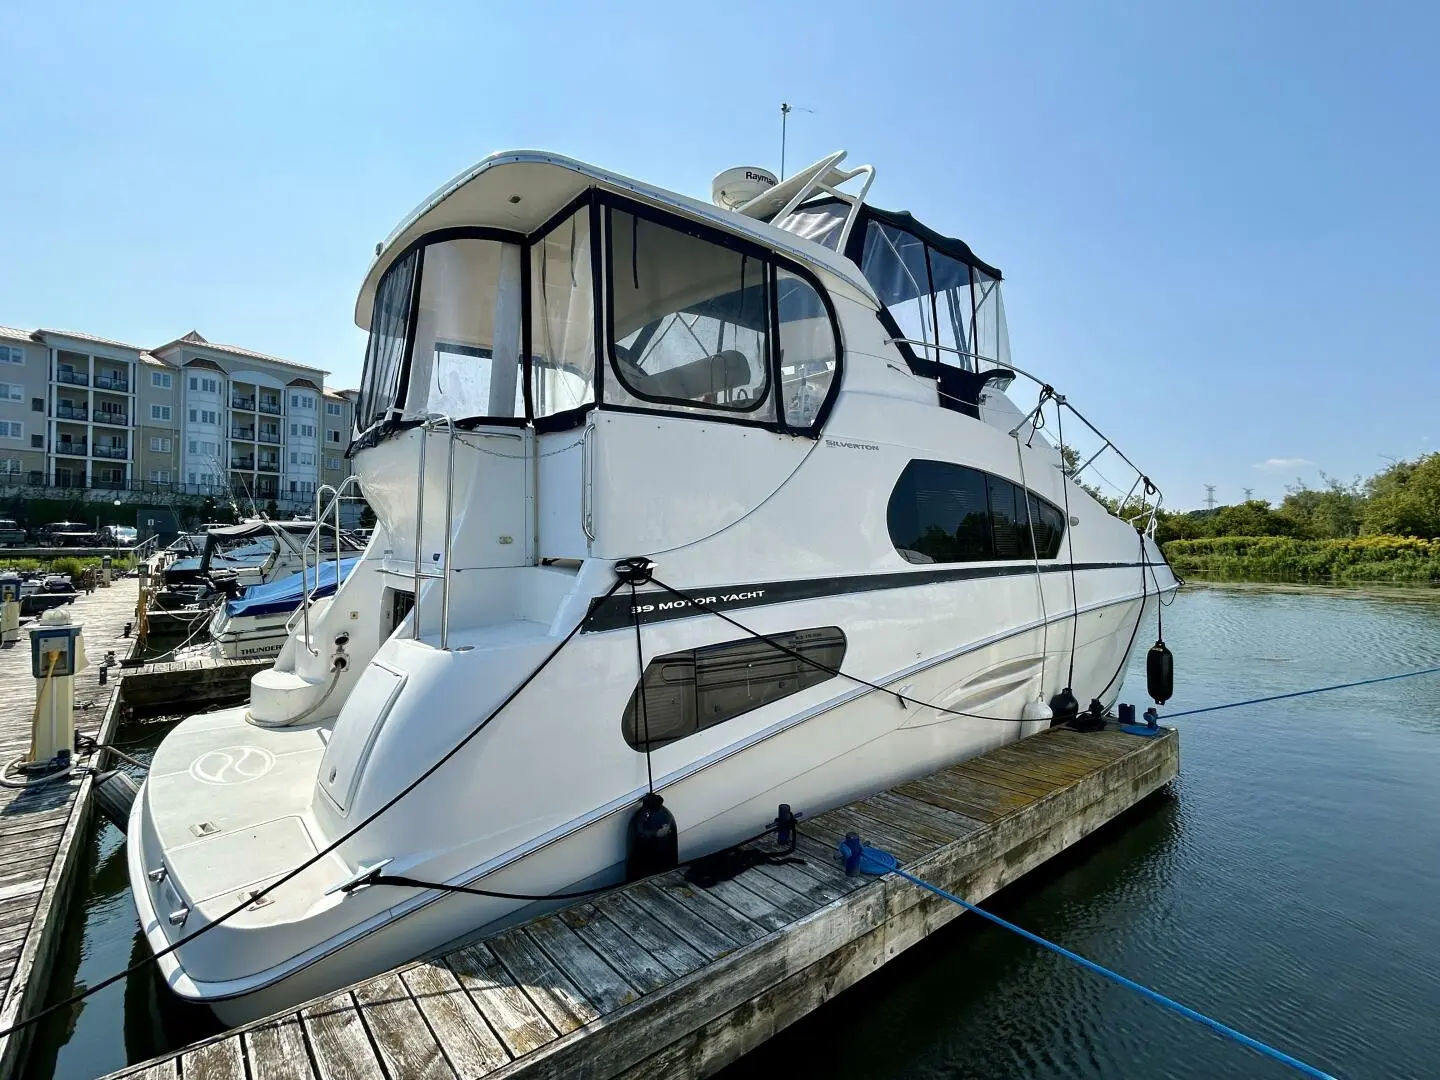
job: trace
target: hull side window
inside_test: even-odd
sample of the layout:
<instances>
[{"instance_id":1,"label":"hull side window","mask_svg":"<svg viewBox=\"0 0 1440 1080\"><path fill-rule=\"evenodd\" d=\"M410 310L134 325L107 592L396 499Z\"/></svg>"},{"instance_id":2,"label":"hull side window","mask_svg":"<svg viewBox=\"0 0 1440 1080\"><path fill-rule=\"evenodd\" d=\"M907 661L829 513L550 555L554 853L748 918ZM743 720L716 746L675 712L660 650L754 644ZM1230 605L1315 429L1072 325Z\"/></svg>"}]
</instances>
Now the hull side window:
<instances>
[{"instance_id":1,"label":"hull side window","mask_svg":"<svg viewBox=\"0 0 1440 1080\"><path fill-rule=\"evenodd\" d=\"M642 715L639 686L632 694L622 718L622 733L628 745L640 752L648 749L656 749L834 678L833 674L815 664L839 671L845 656L846 638L840 628L831 626L772 635L784 648L815 662L809 663L764 641L750 638L657 656L648 663L644 676L644 709Z\"/></svg>"},{"instance_id":2,"label":"hull side window","mask_svg":"<svg viewBox=\"0 0 1440 1080\"><path fill-rule=\"evenodd\" d=\"M892 492L886 512L890 537L900 555L911 563L944 563L1001 560L1052 559L1058 555L1065 526L1064 516L1057 507L1005 479L957 464L917 459L906 465Z\"/></svg>"}]
</instances>

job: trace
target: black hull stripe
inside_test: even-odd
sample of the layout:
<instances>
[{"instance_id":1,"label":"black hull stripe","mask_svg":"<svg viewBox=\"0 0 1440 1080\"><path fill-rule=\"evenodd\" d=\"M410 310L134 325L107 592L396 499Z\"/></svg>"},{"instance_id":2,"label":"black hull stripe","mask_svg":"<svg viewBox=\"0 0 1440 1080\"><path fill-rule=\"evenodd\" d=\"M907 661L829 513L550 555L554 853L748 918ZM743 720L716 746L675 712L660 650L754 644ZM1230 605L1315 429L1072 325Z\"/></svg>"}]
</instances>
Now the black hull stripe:
<instances>
[{"instance_id":1,"label":"black hull stripe","mask_svg":"<svg viewBox=\"0 0 1440 1080\"><path fill-rule=\"evenodd\" d=\"M931 570L791 580L736 585L710 586L682 590L697 602L684 601L667 592L651 590L639 592L635 600L641 625L697 616L712 610L733 610L856 593L908 588L959 581L1035 574L1037 568L1032 564L975 564ZM588 633L611 631L632 626L636 617L629 594L620 594L592 600L581 630ZM1169 569L1165 562L1098 562L1073 564L1076 571L1119 569L1137 569L1143 566ZM1041 564L1040 573L1070 572L1069 563Z\"/></svg>"}]
</instances>

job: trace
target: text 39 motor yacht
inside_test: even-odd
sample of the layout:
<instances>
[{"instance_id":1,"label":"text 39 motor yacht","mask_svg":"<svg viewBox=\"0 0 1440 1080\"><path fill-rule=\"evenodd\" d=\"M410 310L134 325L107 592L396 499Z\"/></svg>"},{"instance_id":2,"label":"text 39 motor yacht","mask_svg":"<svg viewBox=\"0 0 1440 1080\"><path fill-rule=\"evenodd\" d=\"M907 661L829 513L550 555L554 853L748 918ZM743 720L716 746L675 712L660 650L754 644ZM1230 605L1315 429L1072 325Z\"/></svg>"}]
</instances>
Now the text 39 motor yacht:
<instances>
[{"instance_id":1,"label":"text 39 motor yacht","mask_svg":"<svg viewBox=\"0 0 1440 1080\"><path fill-rule=\"evenodd\" d=\"M360 291L355 318L370 334L352 458L379 523L361 561L326 605L305 608L273 668L255 676L248 706L186 718L160 745L129 824L129 870L142 924L169 986L234 1023L272 1012L533 913L543 904L374 882L374 873L537 896L620 882L626 873L628 824L652 784L676 819L681 859L716 850L763 830L781 802L811 814L1026 735L1093 699L1112 706L1141 620L1177 583L1153 541L1149 481L1113 513L1089 495L1040 426L1066 409L1047 385L1023 408L1010 358L998 273L957 240L864 201L874 171L832 155L781 183L753 169L707 204L553 154L520 151L489 157L430 197L381 247Z\"/></svg>"}]
</instances>

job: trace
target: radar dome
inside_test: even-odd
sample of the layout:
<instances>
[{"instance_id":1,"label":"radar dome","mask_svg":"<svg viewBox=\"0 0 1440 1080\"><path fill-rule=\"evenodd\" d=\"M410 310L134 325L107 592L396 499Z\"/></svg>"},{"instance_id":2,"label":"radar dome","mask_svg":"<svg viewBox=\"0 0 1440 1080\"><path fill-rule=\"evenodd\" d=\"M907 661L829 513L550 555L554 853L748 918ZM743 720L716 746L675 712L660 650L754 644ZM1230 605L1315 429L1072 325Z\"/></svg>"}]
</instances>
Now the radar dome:
<instances>
[{"instance_id":1,"label":"radar dome","mask_svg":"<svg viewBox=\"0 0 1440 1080\"><path fill-rule=\"evenodd\" d=\"M712 201L720 207L730 210L737 209L776 185L779 181L774 174L762 168L746 166L728 169L718 174L712 182Z\"/></svg>"}]
</instances>

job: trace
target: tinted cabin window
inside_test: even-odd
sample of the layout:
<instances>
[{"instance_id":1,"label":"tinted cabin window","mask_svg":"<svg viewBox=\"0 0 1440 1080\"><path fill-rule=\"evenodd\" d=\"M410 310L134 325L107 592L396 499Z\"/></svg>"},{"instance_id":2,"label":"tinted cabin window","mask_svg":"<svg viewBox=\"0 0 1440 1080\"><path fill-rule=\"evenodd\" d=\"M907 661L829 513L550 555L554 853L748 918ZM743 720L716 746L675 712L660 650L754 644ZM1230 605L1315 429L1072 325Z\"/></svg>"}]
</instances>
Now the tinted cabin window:
<instances>
[{"instance_id":1,"label":"tinted cabin window","mask_svg":"<svg viewBox=\"0 0 1440 1080\"><path fill-rule=\"evenodd\" d=\"M1030 492L1028 514L1026 492L1014 483L972 468L942 462L915 460L907 465L891 494L887 514L890 536L901 556L912 563L943 563L992 560L1048 559L1056 557L1065 525L1060 510Z\"/></svg>"},{"instance_id":2,"label":"tinted cabin window","mask_svg":"<svg viewBox=\"0 0 1440 1080\"><path fill-rule=\"evenodd\" d=\"M642 714L639 687L632 695L621 720L625 741L636 751L646 751L646 729L652 750L832 679L833 673L814 664L838 671L844 659L847 639L837 626L795 631L774 637L788 652L752 638L663 655L650 660L644 674L644 709ZM795 652L815 663L793 656Z\"/></svg>"}]
</instances>

